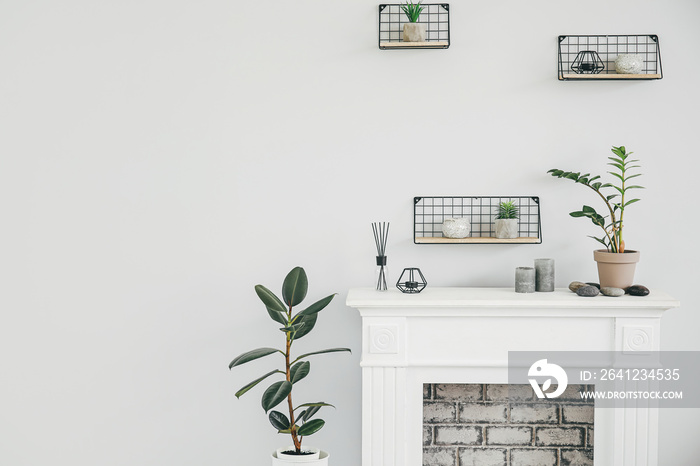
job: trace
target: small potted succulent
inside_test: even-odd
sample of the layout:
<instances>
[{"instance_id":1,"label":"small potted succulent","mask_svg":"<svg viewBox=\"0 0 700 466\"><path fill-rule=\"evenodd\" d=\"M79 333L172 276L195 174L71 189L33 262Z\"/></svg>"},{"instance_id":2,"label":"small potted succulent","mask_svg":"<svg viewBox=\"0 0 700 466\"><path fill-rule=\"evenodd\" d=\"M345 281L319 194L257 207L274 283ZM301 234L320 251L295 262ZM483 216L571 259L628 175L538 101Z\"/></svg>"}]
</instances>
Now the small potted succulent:
<instances>
[{"instance_id":1,"label":"small potted succulent","mask_svg":"<svg viewBox=\"0 0 700 466\"><path fill-rule=\"evenodd\" d=\"M497 239L513 239L518 237L518 217L519 219L518 208L513 200L499 202L498 212L495 218L495 234Z\"/></svg>"},{"instance_id":2,"label":"small potted succulent","mask_svg":"<svg viewBox=\"0 0 700 466\"><path fill-rule=\"evenodd\" d=\"M411 1L401 5L401 9L406 15L410 22L403 25L403 42L424 42L426 37L426 31L424 23L417 23L420 15L424 8L419 1L418 3L414 3Z\"/></svg>"},{"instance_id":3,"label":"small potted succulent","mask_svg":"<svg viewBox=\"0 0 700 466\"><path fill-rule=\"evenodd\" d=\"M304 359L314 355L337 352L350 352L349 348L334 348L310 352L293 357L291 351L293 343L305 336L314 328L318 315L331 301L335 294L326 297L295 313L292 309L304 300L308 287L308 280L304 268L296 267L285 277L282 288L282 300L263 285L256 285L255 290L272 320L283 326L279 330L284 334L285 342L284 349L265 347L255 349L239 355L229 364L229 369L269 355L280 354L284 359L281 369L272 370L239 389L234 396L238 398L269 377L278 374L283 375L282 380L272 383L265 391L262 396L261 404L272 426L280 433L290 435L294 446L281 448L272 454L272 466L280 466L298 463L303 463L307 466L328 466L328 454L317 449L308 447L302 448L302 439L319 431L325 424L324 420L314 417L322 407L333 406L325 402L309 402L295 405L292 398L293 389L310 373L310 363ZM287 414L273 409L286 400Z\"/></svg>"},{"instance_id":4,"label":"small potted succulent","mask_svg":"<svg viewBox=\"0 0 700 466\"><path fill-rule=\"evenodd\" d=\"M606 287L627 288L633 284L635 267L640 257L640 252L627 249L623 238L624 216L626 210L629 205L639 201L638 197L630 199L629 191L635 189L642 189L642 186L630 184L630 180L642 175L639 173L632 174L631 171L641 166L635 164L639 161L628 157L633 153L628 152L624 146L617 147L613 146L611 150L614 156L608 158L614 170L607 172L616 178L616 184L598 182L601 177L556 169L552 169L548 171L552 176L564 179L568 179L591 189L601 198L607 210L606 215L601 215L592 207L584 205L580 211L570 212L571 217L583 217L591 219L592 223L603 230L603 237L589 236L603 245L606 249L594 251L594 260L598 263L599 281L601 286Z\"/></svg>"}]
</instances>

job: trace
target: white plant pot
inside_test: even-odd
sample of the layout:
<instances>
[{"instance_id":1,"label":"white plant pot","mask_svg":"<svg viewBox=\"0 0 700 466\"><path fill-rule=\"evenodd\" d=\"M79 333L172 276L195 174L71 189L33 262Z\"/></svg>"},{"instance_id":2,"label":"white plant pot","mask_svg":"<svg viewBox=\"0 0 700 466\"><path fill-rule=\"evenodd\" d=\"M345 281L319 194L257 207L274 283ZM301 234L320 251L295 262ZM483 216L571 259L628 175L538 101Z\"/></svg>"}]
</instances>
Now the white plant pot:
<instances>
[{"instance_id":1,"label":"white plant pot","mask_svg":"<svg viewBox=\"0 0 700 466\"><path fill-rule=\"evenodd\" d=\"M470 232L470 220L466 216L461 218L446 218L442 225L442 231L444 236L448 238L465 238L469 236Z\"/></svg>"},{"instance_id":2,"label":"white plant pot","mask_svg":"<svg viewBox=\"0 0 700 466\"><path fill-rule=\"evenodd\" d=\"M424 42L426 37L426 31L424 23L414 23L413 22L404 24L403 29L403 42Z\"/></svg>"},{"instance_id":3,"label":"white plant pot","mask_svg":"<svg viewBox=\"0 0 700 466\"><path fill-rule=\"evenodd\" d=\"M644 63L644 56L637 54L619 54L615 61L616 72L620 74L638 74L642 71Z\"/></svg>"},{"instance_id":4,"label":"white plant pot","mask_svg":"<svg viewBox=\"0 0 700 466\"><path fill-rule=\"evenodd\" d=\"M286 455L281 452L295 449L292 445L291 447L280 448L272 453L272 466L287 466L299 464L306 466L328 466L329 454L316 448L310 447L301 447L305 450L311 450L316 453L309 455Z\"/></svg>"},{"instance_id":5,"label":"white plant pot","mask_svg":"<svg viewBox=\"0 0 700 466\"><path fill-rule=\"evenodd\" d=\"M518 219L495 219L495 232L496 238L501 239L511 239L518 238Z\"/></svg>"}]
</instances>

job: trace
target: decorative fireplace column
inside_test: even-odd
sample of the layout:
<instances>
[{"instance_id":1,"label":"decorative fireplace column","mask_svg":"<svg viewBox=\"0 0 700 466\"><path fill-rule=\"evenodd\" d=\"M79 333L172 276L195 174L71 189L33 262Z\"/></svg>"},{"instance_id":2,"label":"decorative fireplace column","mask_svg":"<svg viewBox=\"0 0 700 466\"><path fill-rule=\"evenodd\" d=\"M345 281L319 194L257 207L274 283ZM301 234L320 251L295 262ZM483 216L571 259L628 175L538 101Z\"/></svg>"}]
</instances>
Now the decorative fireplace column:
<instances>
[{"instance_id":1,"label":"decorative fireplace column","mask_svg":"<svg viewBox=\"0 0 700 466\"><path fill-rule=\"evenodd\" d=\"M660 350L660 320L665 310L679 306L679 302L661 291L654 290L646 297L580 297L564 288L548 293L516 294L509 288L428 288L419 294L407 295L395 290L381 292L364 288L350 290L346 304L359 310L362 317L363 406L362 411L362 466L422 466L423 383L503 384L508 382L508 351L607 351L642 352ZM650 408L603 408L595 410L595 466L656 466L658 454L658 410Z\"/></svg>"}]
</instances>

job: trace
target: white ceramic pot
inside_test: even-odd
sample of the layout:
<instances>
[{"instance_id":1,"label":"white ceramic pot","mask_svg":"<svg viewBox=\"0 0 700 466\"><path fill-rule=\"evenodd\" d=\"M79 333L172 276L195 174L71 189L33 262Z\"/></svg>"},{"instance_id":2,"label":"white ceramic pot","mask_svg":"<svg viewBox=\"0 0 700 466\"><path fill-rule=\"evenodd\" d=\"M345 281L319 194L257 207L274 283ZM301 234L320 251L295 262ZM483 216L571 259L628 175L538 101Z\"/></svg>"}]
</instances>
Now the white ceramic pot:
<instances>
[{"instance_id":1,"label":"white ceramic pot","mask_svg":"<svg viewBox=\"0 0 700 466\"><path fill-rule=\"evenodd\" d=\"M284 466L297 465L297 464L305 466L328 466L329 454L316 448L310 447L302 447L303 450L309 450L315 453L308 455L290 455L282 453L285 451L294 450L293 446L289 447L281 448L272 453L272 466Z\"/></svg>"},{"instance_id":2,"label":"white ceramic pot","mask_svg":"<svg viewBox=\"0 0 700 466\"><path fill-rule=\"evenodd\" d=\"M414 23L413 22L404 24L403 29L403 42L424 42L426 37L426 31L424 23Z\"/></svg>"},{"instance_id":3,"label":"white ceramic pot","mask_svg":"<svg viewBox=\"0 0 700 466\"><path fill-rule=\"evenodd\" d=\"M442 225L442 231L444 236L448 238L465 238L469 236L470 230L470 223L469 218L464 217L462 218L446 218Z\"/></svg>"},{"instance_id":4,"label":"white ceramic pot","mask_svg":"<svg viewBox=\"0 0 700 466\"><path fill-rule=\"evenodd\" d=\"M644 60L642 55L636 54L621 54L616 57L615 64L616 72L620 74L640 74L643 68Z\"/></svg>"},{"instance_id":5,"label":"white ceramic pot","mask_svg":"<svg viewBox=\"0 0 700 466\"><path fill-rule=\"evenodd\" d=\"M495 219L495 232L496 238L501 239L511 239L518 238L518 219Z\"/></svg>"}]
</instances>

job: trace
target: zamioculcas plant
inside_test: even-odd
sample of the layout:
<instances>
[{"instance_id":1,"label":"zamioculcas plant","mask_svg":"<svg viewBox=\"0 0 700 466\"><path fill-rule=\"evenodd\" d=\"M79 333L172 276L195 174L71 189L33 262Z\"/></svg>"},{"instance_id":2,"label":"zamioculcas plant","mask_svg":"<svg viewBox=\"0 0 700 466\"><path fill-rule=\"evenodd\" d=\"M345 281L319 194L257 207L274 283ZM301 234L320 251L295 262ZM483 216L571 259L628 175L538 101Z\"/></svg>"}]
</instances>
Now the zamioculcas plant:
<instances>
[{"instance_id":1,"label":"zamioculcas plant","mask_svg":"<svg viewBox=\"0 0 700 466\"><path fill-rule=\"evenodd\" d=\"M498 208L498 212L495 219L518 219L518 208L515 204L515 202L511 200L512 201L504 201L500 202Z\"/></svg>"},{"instance_id":2,"label":"zamioculcas plant","mask_svg":"<svg viewBox=\"0 0 700 466\"><path fill-rule=\"evenodd\" d=\"M238 398L267 378L276 374L283 374L283 380L275 382L268 387L263 394L261 404L273 427L280 433L291 435L296 452L300 455L302 438L318 431L324 426L325 421L318 418L312 419L322 407L333 406L325 402L313 402L293 405L292 392L295 385L307 376L310 370L310 363L304 360L313 355L327 353L351 351L347 348L334 348L305 353L293 358L291 351L293 343L306 335L314 328L318 315L331 301L335 294L325 297L295 314L292 309L301 303L307 294L308 282L304 269L296 266L284 279L282 290L282 300L263 285L255 285L256 293L265 306L271 319L283 326L280 330L285 336L285 345L283 350L267 347L254 349L238 356L229 365L230 369L248 362L277 353L283 356L284 360L281 370L277 369L269 372L244 386L235 394ZM287 414L272 409L287 399Z\"/></svg>"},{"instance_id":3,"label":"zamioculcas plant","mask_svg":"<svg viewBox=\"0 0 700 466\"><path fill-rule=\"evenodd\" d=\"M422 12L424 8L419 2L415 4L411 1L401 5L401 8L408 18L410 22L414 23L418 21L419 17Z\"/></svg>"},{"instance_id":4,"label":"zamioculcas plant","mask_svg":"<svg viewBox=\"0 0 700 466\"><path fill-rule=\"evenodd\" d=\"M640 201L636 198L630 199L628 193L631 189L642 189L642 186L628 184L629 180L642 175L640 173L630 174L630 171L641 166L635 164L638 160L628 158L633 152L627 152L624 146L616 147L612 146L613 156L607 158L611 161L607 164L615 169L607 172L617 179L617 184L607 183L602 183L599 176L592 176L587 173L582 175L578 172L570 172L557 169L547 171L555 177L572 180L593 190L603 201L607 209L607 215L599 215L593 207L584 205L580 211L570 212L571 217L589 217L595 225L603 229L604 237L589 236L603 244L610 253L625 253L625 243L623 237L623 223L625 210L630 204ZM608 188L612 189L612 195L602 191Z\"/></svg>"}]
</instances>

